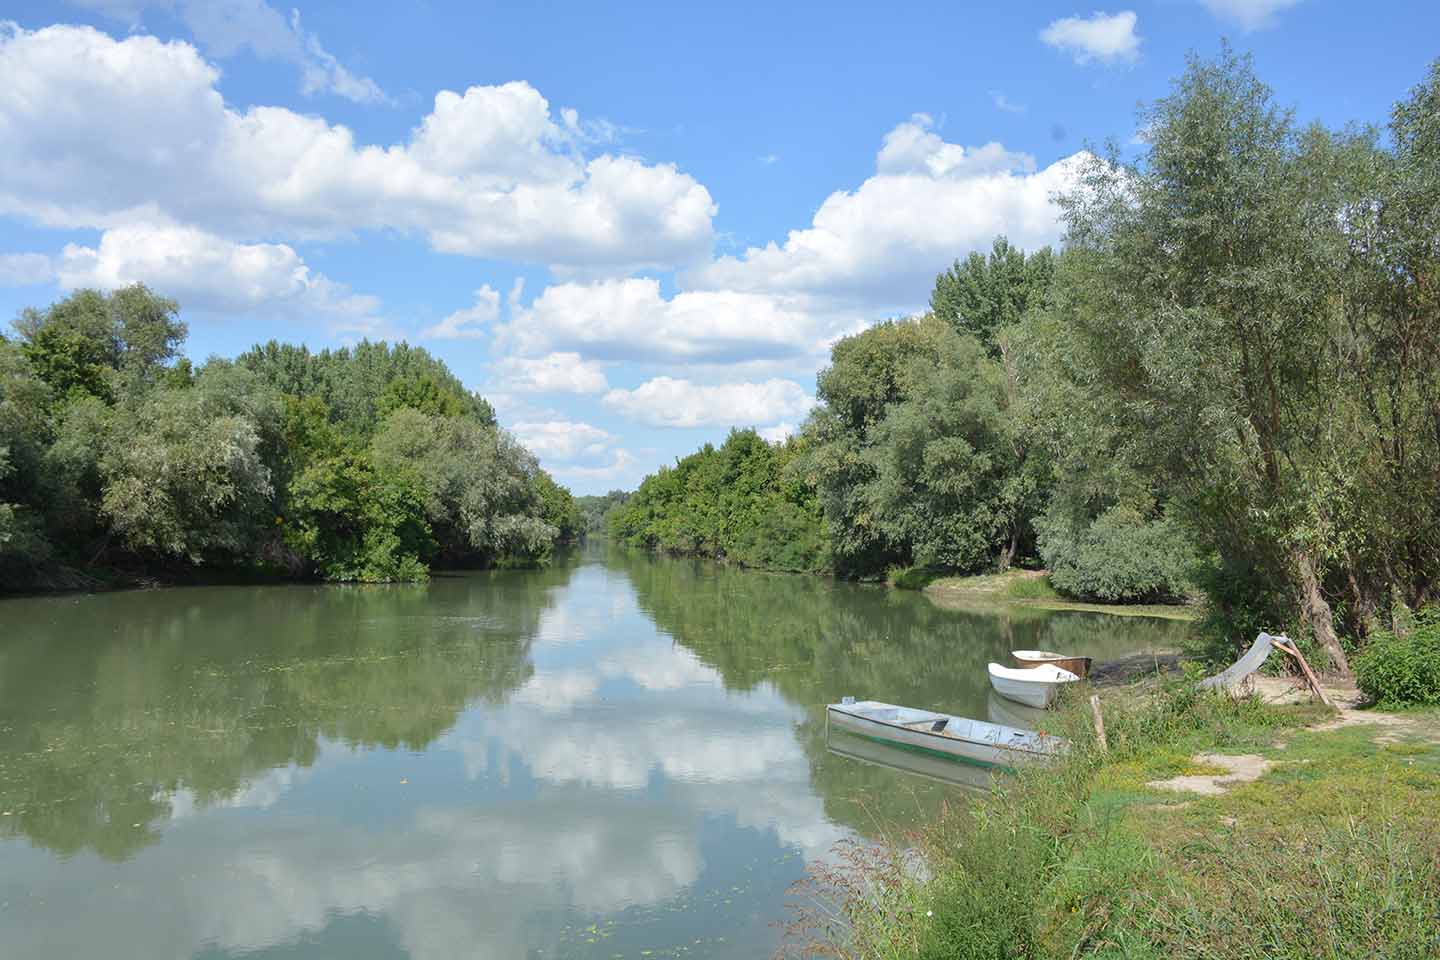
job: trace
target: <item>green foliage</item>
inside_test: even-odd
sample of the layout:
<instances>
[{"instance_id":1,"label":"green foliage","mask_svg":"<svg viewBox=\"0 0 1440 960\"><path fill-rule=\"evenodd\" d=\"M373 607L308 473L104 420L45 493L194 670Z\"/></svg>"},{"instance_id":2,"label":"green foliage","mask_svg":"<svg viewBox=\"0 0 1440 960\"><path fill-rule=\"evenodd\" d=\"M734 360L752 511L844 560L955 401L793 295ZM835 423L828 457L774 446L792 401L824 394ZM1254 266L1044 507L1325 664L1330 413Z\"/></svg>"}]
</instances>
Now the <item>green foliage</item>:
<instances>
[{"instance_id":1,"label":"green foliage","mask_svg":"<svg viewBox=\"0 0 1440 960\"><path fill-rule=\"evenodd\" d=\"M52 394L49 385L36 375L26 356L11 342L0 339L0 573L8 580L21 581L31 558L48 559L49 547L41 520L31 505L42 495L40 467L50 432L49 413Z\"/></svg>"},{"instance_id":2,"label":"green foliage","mask_svg":"<svg viewBox=\"0 0 1440 960\"><path fill-rule=\"evenodd\" d=\"M976 251L938 276L930 301L930 311L937 318L961 332L974 335L996 359L1001 356L1000 333L1016 324L1030 311L1043 308L1048 303L1054 270L1054 258L1049 246L1027 255L1020 248L1012 247L1004 236L995 238L989 257Z\"/></svg>"},{"instance_id":3,"label":"green foliage","mask_svg":"<svg viewBox=\"0 0 1440 960\"><path fill-rule=\"evenodd\" d=\"M41 470L47 489L41 504L54 539L73 548L89 543L103 527L99 508L104 492L104 482L100 468L115 411L100 399L87 395L75 395L56 410L53 443L45 450Z\"/></svg>"},{"instance_id":4,"label":"green foliage","mask_svg":"<svg viewBox=\"0 0 1440 960\"><path fill-rule=\"evenodd\" d=\"M1168 499L1167 509L1223 569L1227 588L1209 598L1240 638L1284 624L1311 634L1337 669L1346 667L1336 620L1362 634L1391 597L1411 604L1440 582L1440 437L1433 428L1440 401L1423 357L1438 355L1437 301L1425 280L1437 267L1432 212L1411 220L1436 193L1440 148L1421 115L1440 83L1439 69L1395 111L1393 147L1382 147L1371 132L1299 128L1255 75L1252 63L1226 49L1214 61L1193 60L1170 94L1145 112L1148 152L1133 166L1111 158L1091 164L1081 186L1064 199L1069 262L1056 309L1075 340L1072 368L1095 402L1092 414L1115 426L1129 464ZM1248 619L1271 609L1280 597L1279 623Z\"/></svg>"},{"instance_id":5,"label":"green foliage","mask_svg":"<svg viewBox=\"0 0 1440 960\"><path fill-rule=\"evenodd\" d=\"M562 543L572 543L584 535L586 528L586 519L576 498L565 488L556 483L548 473L537 469L535 476L535 486L540 508L539 518L557 530L556 539Z\"/></svg>"},{"instance_id":6,"label":"green foliage","mask_svg":"<svg viewBox=\"0 0 1440 960\"><path fill-rule=\"evenodd\" d=\"M625 504L631 495L628 491L612 490L603 495L578 496L575 501L583 519L582 532L585 536L603 536L608 534L610 518L613 512Z\"/></svg>"},{"instance_id":7,"label":"green foliage","mask_svg":"<svg viewBox=\"0 0 1440 960\"><path fill-rule=\"evenodd\" d=\"M904 396L870 432L862 458L874 472L861 495L882 536L924 566L973 572L991 563L1011 530L1015 508L1008 481L1023 473L1012 440L1002 368L985 359L978 343L969 337L951 340L948 333L937 334L941 363L913 360L906 371Z\"/></svg>"},{"instance_id":8,"label":"green foliage","mask_svg":"<svg viewBox=\"0 0 1440 960\"><path fill-rule=\"evenodd\" d=\"M192 389L161 389L117 410L106 436L99 465L103 488L100 510L112 531L135 553L184 558L192 563L244 560L255 552L262 518L268 514L273 492L270 469L261 456L261 434L270 416L255 417L258 408L269 408L270 397L255 399L233 391L234 383L211 383L203 372L199 384ZM208 370L215 379L229 379L223 366Z\"/></svg>"},{"instance_id":9,"label":"green foliage","mask_svg":"<svg viewBox=\"0 0 1440 960\"><path fill-rule=\"evenodd\" d=\"M546 476L529 453L495 425L492 409L423 349L380 343L318 353L273 342L250 350L235 363L214 359L198 369L177 354L186 330L174 304L137 285L108 294L82 290L44 310L26 309L17 322L18 342L0 338L0 587L77 582L68 565L180 569L201 564L358 580L421 579L430 560L460 565L543 563L558 536L574 537L582 521L569 493Z\"/></svg>"},{"instance_id":10,"label":"green foliage","mask_svg":"<svg viewBox=\"0 0 1440 960\"><path fill-rule=\"evenodd\" d=\"M1366 648L1354 661L1357 684L1371 700L1385 706L1420 705L1440 705L1440 606L1432 605L1420 611L1411 627L1404 634L1386 630L1373 633Z\"/></svg>"},{"instance_id":11,"label":"green foliage","mask_svg":"<svg viewBox=\"0 0 1440 960\"><path fill-rule=\"evenodd\" d=\"M22 337L23 349L38 375L61 397L79 393L111 401L120 391L133 389L136 382L148 383L162 372L164 364L176 356L187 327L177 319L178 306L174 301L156 296L139 284L107 294L93 290L81 290L43 311L27 307L14 325Z\"/></svg>"},{"instance_id":12,"label":"green foliage","mask_svg":"<svg viewBox=\"0 0 1440 960\"><path fill-rule=\"evenodd\" d=\"M464 394L448 389L437 381L432 373L399 377L391 380L379 397L376 407L378 416L383 419L396 410L405 408L412 409L431 416L457 417L464 413Z\"/></svg>"},{"instance_id":13,"label":"green foliage","mask_svg":"<svg viewBox=\"0 0 1440 960\"><path fill-rule=\"evenodd\" d=\"M403 344L373 343L367 340L353 347L311 353L308 348L270 342L255 347L238 357L236 363L257 373L281 393L303 399L315 397L324 402L334 423L347 435L367 441L388 414L404 406L432 415L461 416L486 424L495 424L494 411L484 399L468 390L443 363L423 349Z\"/></svg>"},{"instance_id":14,"label":"green foliage","mask_svg":"<svg viewBox=\"0 0 1440 960\"><path fill-rule=\"evenodd\" d=\"M931 583L944 575L945 571L930 567L917 566L893 567L887 574L887 581L893 588L909 590L922 590Z\"/></svg>"},{"instance_id":15,"label":"green foliage","mask_svg":"<svg viewBox=\"0 0 1440 960\"><path fill-rule=\"evenodd\" d=\"M1087 524L1052 511L1037 523L1039 549L1050 574L1050 583L1058 590L1073 598L1115 603L1163 603L1184 601L1191 591L1191 576L1197 561L1186 537L1167 516L1151 519L1128 505L1114 506Z\"/></svg>"},{"instance_id":16,"label":"green foliage","mask_svg":"<svg viewBox=\"0 0 1440 960\"><path fill-rule=\"evenodd\" d=\"M511 561L534 563L544 559L557 536L557 528L545 521L538 486L543 475L533 457L509 436L489 425L462 418L428 415L412 408L399 408L386 419L372 441L370 453L379 475L411 476L444 560L453 564L471 559L484 563Z\"/></svg>"},{"instance_id":17,"label":"green foliage","mask_svg":"<svg viewBox=\"0 0 1440 960\"><path fill-rule=\"evenodd\" d=\"M822 403L803 430L806 452L800 470L815 488L835 545L837 570L847 575L872 576L895 564L972 571L997 562L1006 567L1029 538L1029 518L1042 500L1046 484L1042 459L1032 455L1016 394L1004 364L988 356L980 342L931 316L882 324L835 345L831 366L821 373L817 391Z\"/></svg>"},{"instance_id":18,"label":"green foliage","mask_svg":"<svg viewBox=\"0 0 1440 960\"><path fill-rule=\"evenodd\" d=\"M349 452L311 464L296 480L291 491L291 515L283 520L287 539L295 549L312 560L321 576L331 580L372 582L422 580L427 576L426 560L435 547L426 518L425 498L417 478L409 469L378 471L365 456Z\"/></svg>"},{"instance_id":19,"label":"green foliage","mask_svg":"<svg viewBox=\"0 0 1440 960\"><path fill-rule=\"evenodd\" d=\"M645 479L635 494L610 512L610 534L619 542L649 550L723 558L746 566L791 571L819 571L828 568L829 552L819 509L812 492L788 470L799 454L797 444L770 445L753 430L734 430L719 449L710 445Z\"/></svg>"}]
</instances>

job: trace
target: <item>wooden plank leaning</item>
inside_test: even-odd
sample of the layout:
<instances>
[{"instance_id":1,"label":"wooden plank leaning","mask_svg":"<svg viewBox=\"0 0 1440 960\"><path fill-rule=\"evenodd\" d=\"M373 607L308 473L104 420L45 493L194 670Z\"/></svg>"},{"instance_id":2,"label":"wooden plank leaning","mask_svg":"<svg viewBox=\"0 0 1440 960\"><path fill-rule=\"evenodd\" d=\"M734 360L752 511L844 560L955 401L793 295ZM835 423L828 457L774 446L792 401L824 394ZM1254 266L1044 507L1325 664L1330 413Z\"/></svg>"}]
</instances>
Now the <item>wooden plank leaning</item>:
<instances>
[{"instance_id":1,"label":"wooden plank leaning","mask_svg":"<svg viewBox=\"0 0 1440 960\"><path fill-rule=\"evenodd\" d=\"M1327 706L1334 706L1324 692L1315 674L1299 649L1291 643L1283 642L1278 638L1272 640L1273 646L1297 660L1313 692L1320 702Z\"/></svg>"}]
</instances>

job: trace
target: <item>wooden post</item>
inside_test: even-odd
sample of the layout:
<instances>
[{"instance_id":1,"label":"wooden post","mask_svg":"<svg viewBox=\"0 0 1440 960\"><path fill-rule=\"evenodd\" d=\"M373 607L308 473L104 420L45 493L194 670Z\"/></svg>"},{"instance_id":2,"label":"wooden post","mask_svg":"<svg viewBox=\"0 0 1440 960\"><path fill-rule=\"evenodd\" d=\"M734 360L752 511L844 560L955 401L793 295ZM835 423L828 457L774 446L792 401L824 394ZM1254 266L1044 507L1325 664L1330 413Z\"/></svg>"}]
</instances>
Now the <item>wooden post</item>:
<instances>
[{"instance_id":1,"label":"wooden post","mask_svg":"<svg viewBox=\"0 0 1440 960\"><path fill-rule=\"evenodd\" d=\"M1299 650L1298 647L1272 639L1272 646L1293 657L1298 661L1314 695L1325 705L1333 708L1333 705L1324 692L1310 666Z\"/></svg>"},{"instance_id":2,"label":"wooden post","mask_svg":"<svg viewBox=\"0 0 1440 960\"><path fill-rule=\"evenodd\" d=\"M1097 741L1102 752L1108 752L1108 744L1098 695L1091 695L1089 700L1094 724L1097 736Z\"/></svg>"}]
</instances>

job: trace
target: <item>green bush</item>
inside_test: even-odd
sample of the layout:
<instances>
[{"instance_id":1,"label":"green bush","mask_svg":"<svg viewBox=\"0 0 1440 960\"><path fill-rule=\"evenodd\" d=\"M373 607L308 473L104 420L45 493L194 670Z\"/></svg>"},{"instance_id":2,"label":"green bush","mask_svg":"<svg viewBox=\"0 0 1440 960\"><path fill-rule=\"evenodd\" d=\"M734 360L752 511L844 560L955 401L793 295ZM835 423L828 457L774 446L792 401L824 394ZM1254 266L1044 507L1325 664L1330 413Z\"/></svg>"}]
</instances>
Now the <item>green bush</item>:
<instances>
[{"instance_id":1,"label":"green bush","mask_svg":"<svg viewBox=\"0 0 1440 960\"><path fill-rule=\"evenodd\" d=\"M1440 705L1440 606L1431 605L1420 612L1412 629L1403 636L1387 631L1378 632L1371 637L1369 645L1353 662L1358 686L1372 700L1383 705Z\"/></svg>"},{"instance_id":2,"label":"green bush","mask_svg":"<svg viewBox=\"0 0 1440 960\"><path fill-rule=\"evenodd\" d=\"M935 580L944 575L944 571L934 568L918 565L904 567L896 566L888 570L887 581L891 586L898 589L913 590L922 590Z\"/></svg>"},{"instance_id":3,"label":"green bush","mask_svg":"<svg viewBox=\"0 0 1440 960\"><path fill-rule=\"evenodd\" d=\"M636 492L607 512L610 536L618 543L651 551L723 559L743 566L795 572L823 572L831 567L830 545L820 507L812 490L789 470L801 450L796 441L770 445L752 429L734 430L719 448L710 444L645 478Z\"/></svg>"},{"instance_id":4,"label":"green bush","mask_svg":"<svg viewBox=\"0 0 1440 960\"><path fill-rule=\"evenodd\" d=\"M1124 603L1171 602L1184 600L1191 591L1190 574L1195 561L1193 546L1170 518L1150 520L1124 505L1109 509L1087 525L1049 512L1037 522L1038 546L1050 573L1050 584L1064 594L1080 599Z\"/></svg>"}]
</instances>

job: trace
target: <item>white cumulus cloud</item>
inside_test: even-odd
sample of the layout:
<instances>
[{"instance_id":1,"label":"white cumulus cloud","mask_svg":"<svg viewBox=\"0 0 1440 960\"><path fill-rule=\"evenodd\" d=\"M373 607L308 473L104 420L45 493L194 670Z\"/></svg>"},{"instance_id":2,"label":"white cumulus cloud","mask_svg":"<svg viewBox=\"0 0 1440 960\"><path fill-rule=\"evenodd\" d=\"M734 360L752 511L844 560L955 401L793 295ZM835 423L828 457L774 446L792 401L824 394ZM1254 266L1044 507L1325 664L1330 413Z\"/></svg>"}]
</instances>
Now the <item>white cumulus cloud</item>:
<instances>
[{"instance_id":1,"label":"white cumulus cloud","mask_svg":"<svg viewBox=\"0 0 1440 960\"><path fill-rule=\"evenodd\" d=\"M555 352L538 358L506 357L495 364L499 388L507 392L531 393L544 392L591 394L604 392L609 386L600 362L585 359L577 352Z\"/></svg>"},{"instance_id":2,"label":"white cumulus cloud","mask_svg":"<svg viewBox=\"0 0 1440 960\"><path fill-rule=\"evenodd\" d=\"M557 480L567 483L583 483L613 487L634 488L646 474L653 471L653 467L644 465L625 448L614 448L608 460L595 465L563 464L547 467Z\"/></svg>"},{"instance_id":3,"label":"white cumulus cloud","mask_svg":"<svg viewBox=\"0 0 1440 960\"><path fill-rule=\"evenodd\" d=\"M511 429L515 436L532 452L541 459L566 462L602 457L610 450L616 437L606 431L587 423L561 420L515 423Z\"/></svg>"},{"instance_id":4,"label":"white cumulus cloud","mask_svg":"<svg viewBox=\"0 0 1440 960\"><path fill-rule=\"evenodd\" d=\"M532 355L558 351L576 351L593 358L679 360L725 362L764 356L789 356L809 350L817 334L810 314L775 297L732 290L683 291L668 299L662 295L659 282L652 278L630 278L589 283L565 283L549 286L527 308L516 310L502 333L502 341L518 353Z\"/></svg>"},{"instance_id":5,"label":"white cumulus cloud","mask_svg":"<svg viewBox=\"0 0 1440 960\"><path fill-rule=\"evenodd\" d=\"M1077 154L1037 170L1034 158L993 143L970 149L941 139L928 116L919 113L887 134L877 157L876 174L852 191L835 191L824 201L809 227L790 231L785 241L748 249L739 257L723 257L685 275L691 288L809 296L825 302L864 306L872 314L910 310L922 305L936 274L971 251L988 248L997 233L1028 249L1058 242L1062 230L1052 195L1073 185L1083 155Z\"/></svg>"},{"instance_id":6,"label":"white cumulus cloud","mask_svg":"<svg viewBox=\"0 0 1440 960\"><path fill-rule=\"evenodd\" d=\"M1277 14L1299 4L1302 0L1201 0L1202 5L1218 18L1236 24L1246 31L1251 31L1269 27L1275 24Z\"/></svg>"},{"instance_id":7,"label":"white cumulus cloud","mask_svg":"<svg viewBox=\"0 0 1440 960\"><path fill-rule=\"evenodd\" d=\"M104 230L96 247L68 243L53 264L60 286L69 289L88 287L111 289L142 282L180 302L184 308L219 313L253 312L297 318L316 313L347 329L366 329L373 325L380 303L375 297L351 292L348 287L311 271L296 251L286 244L233 242L191 227L168 224L135 224Z\"/></svg>"},{"instance_id":8,"label":"white cumulus cloud","mask_svg":"<svg viewBox=\"0 0 1440 960\"><path fill-rule=\"evenodd\" d=\"M1084 64L1094 61L1109 63L1135 60L1138 56L1141 39L1136 32L1138 17L1134 11L1124 11L1114 14L1097 11L1089 17L1069 17L1054 20L1040 32L1040 39L1049 46L1070 54L1077 63Z\"/></svg>"},{"instance_id":9,"label":"white cumulus cloud","mask_svg":"<svg viewBox=\"0 0 1440 960\"><path fill-rule=\"evenodd\" d=\"M631 390L613 389L602 398L604 405L629 419L652 426L669 427L742 426L776 423L783 420L802 417L815 402L798 383L777 377L763 382L746 382L709 385L663 376L648 381Z\"/></svg>"},{"instance_id":10,"label":"white cumulus cloud","mask_svg":"<svg viewBox=\"0 0 1440 960\"><path fill-rule=\"evenodd\" d=\"M877 173L881 175L918 175L935 179L972 177L1018 170L1028 172L1034 170L1035 160L1027 154L1008 151L1000 144L992 142L978 148L968 148L944 141L934 130L934 120L928 115L920 112L885 135L876 162Z\"/></svg>"},{"instance_id":11,"label":"white cumulus cloud","mask_svg":"<svg viewBox=\"0 0 1440 960\"><path fill-rule=\"evenodd\" d=\"M876 173L852 190L839 190L826 199L808 227L791 231L783 242L753 248L680 273L678 291L670 293L651 277L557 283L545 289L526 307L514 301L496 343L509 356L527 358L525 370L539 358L563 353L594 363L633 362L681 366L704 382L810 375L838 337L853 333L876 320L922 310L936 275L971 251L988 249L997 233L1030 250L1060 241L1061 229L1053 194L1071 188L1087 155L1077 154L1040 169L1033 158L995 143L971 148L944 140L930 117L919 113L887 132L876 155ZM785 415L755 422L774 425Z\"/></svg>"},{"instance_id":12,"label":"white cumulus cloud","mask_svg":"<svg viewBox=\"0 0 1440 960\"><path fill-rule=\"evenodd\" d=\"M559 269L627 271L695 262L711 250L715 206L706 188L673 166L606 154L587 159L579 153L569 125L556 122L545 98L524 82L438 93L434 107L405 142L381 145L358 144L349 128L279 107L228 108L216 87L219 72L190 45L136 34L119 41L88 27L55 26L35 31L0 25L0 212L52 227L103 228L143 220L181 222L237 240L343 237L368 229L421 232L439 251L546 264Z\"/></svg>"}]
</instances>

